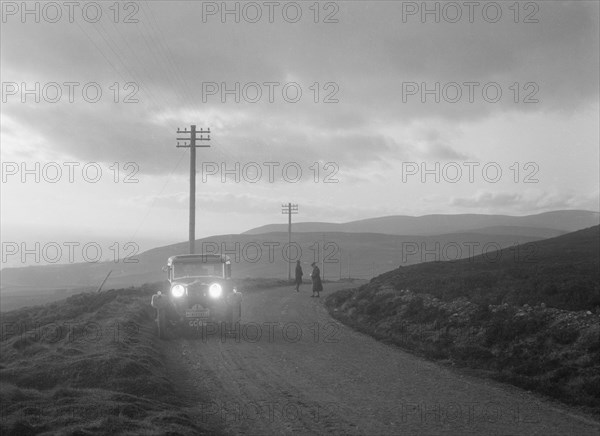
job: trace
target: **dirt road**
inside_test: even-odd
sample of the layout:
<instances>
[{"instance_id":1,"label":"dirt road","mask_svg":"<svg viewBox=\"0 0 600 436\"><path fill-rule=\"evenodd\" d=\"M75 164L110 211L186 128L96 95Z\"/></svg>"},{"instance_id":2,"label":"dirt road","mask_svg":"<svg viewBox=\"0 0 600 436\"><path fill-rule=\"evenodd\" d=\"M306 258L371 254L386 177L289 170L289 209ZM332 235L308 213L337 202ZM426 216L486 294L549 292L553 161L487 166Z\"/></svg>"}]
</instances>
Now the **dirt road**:
<instances>
[{"instance_id":1,"label":"dirt road","mask_svg":"<svg viewBox=\"0 0 600 436\"><path fill-rule=\"evenodd\" d=\"M324 296L349 284L328 284L320 300L311 298L307 286L298 294L290 288L274 288L244 295L242 325L235 336L223 336L209 329L205 336L194 339L178 339L164 342L164 351L168 357L168 376L179 386L189 405L187 412L196 419L198 424L210 431L231 434L397 434L575 435L600 434L600 424L513 387L464 375L376 341L333 320L323 307Z\"/></svg>"}]
</instances>

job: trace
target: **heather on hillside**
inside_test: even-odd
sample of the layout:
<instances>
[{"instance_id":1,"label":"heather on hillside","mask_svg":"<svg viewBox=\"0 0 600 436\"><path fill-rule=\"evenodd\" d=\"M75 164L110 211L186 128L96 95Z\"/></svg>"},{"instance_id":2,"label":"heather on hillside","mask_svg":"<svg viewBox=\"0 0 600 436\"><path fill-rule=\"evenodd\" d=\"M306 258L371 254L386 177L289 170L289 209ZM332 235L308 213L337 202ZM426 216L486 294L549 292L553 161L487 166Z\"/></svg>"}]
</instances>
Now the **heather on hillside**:
<instances>
[{"instance_id":1,"label":"heather on hillside","mask_svg":"<svg viewBox=\"0 0 600 436\"><path fill-rule=\"evenodd\" d=\"M400 268L372 279L372 284L390 284L396 289L409 289L414 292L425 292L446 301L465 296L472 302L484 305L493 304L534 305L543 303L547 306L567 310L593 310L600 305L600 242L599 225L555 238L525 244L480 256L455 261L439 262L429 262Z\"/></svg>"}]
</instances>

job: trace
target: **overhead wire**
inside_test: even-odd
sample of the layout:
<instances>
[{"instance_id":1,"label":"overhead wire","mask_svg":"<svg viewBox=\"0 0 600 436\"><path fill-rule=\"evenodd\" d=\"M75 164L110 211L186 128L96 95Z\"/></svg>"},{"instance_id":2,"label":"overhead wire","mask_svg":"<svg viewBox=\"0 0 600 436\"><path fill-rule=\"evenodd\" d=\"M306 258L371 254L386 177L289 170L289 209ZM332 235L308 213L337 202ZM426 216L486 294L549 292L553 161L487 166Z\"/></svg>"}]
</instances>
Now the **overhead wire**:
<instances>
[{"instance_id":1,"label":"overhead wire","mask_svg":"<svg viewBox=\"0 0 600 436\"><path fill-rule=\"evenodd\" d=\"M116 62L111 61L105 52L100 47L96 41L77 23L78 27L119 77L125 82L127 81L115 63L120 63L125 71L143 87L144 81L135 73L128 66L123 59L117 52L119 49L118 44L116 50L111 46L109 32L100 24L99 28L108 36L104 36L98 27L94 27L95 30L102 39L107 48L114 54ZM173 175L181 163L183 159L187 154L187 150L183 150L180 155L177 161L159 192L155 197L133 234L131 239L135 238L155 205L157 200L164 191L166 187L171 180ZM144 92L150 99L156 107L161 107L158 97L148 87L144 86ZM137 56L133 57L142 65ZM167 102L163 95L162 97L163 102ZM127 47L131 50L130 45L126 42ZM117 31L124 40L122 33ZM114 41L111 42L116 45Z\"/></svg>"},{"instance_id":2,"label":"overhead wire","mask_svg":"<svg viewBox=\"0 0 600 436\"><path fill-rule=\"evenodd\" d=\"M154 63L152 70L158 78L162 78L163 83L177 85L170 88L174 96L180 100L191 115L196 117L201 121L202 114L198 109L198 102L195 98L194 87L190 85L175 59L174 55L167 42L151 7L146 3L141 3L141 9L147 19L141 20L135 28L141 30L138 34L140 43L144 44ZM115 32L110 32L99 22L94 28L110 52L114 55L115 63L113 63L96 42L84 29L79 26L82 31L115 72L125 80L122 73L115 64L120 65L144 90L156 108L165 107L171 107L171 94L159 87L160 96L144 84L140 74L136 71L136 63L143 72L149 71L147 67L142 61L121 31L114 22ZM132 238L136 236L168 184L187 152L187 148L180 156L169 176L163 185L159 193L151 204L134 232ZM231 156L224 151L229 147L219 141L215 143L214 136L211 140L211 151L225 161ZM123 40L124 44L116 43L117 34ZM124 49L129 50L130 54L125 56ZM162 106L158 100L162 100ZM211 127L206 125L201 127ZM176 102L173 106L177 106Z\"/></svg>"}]
</instances>

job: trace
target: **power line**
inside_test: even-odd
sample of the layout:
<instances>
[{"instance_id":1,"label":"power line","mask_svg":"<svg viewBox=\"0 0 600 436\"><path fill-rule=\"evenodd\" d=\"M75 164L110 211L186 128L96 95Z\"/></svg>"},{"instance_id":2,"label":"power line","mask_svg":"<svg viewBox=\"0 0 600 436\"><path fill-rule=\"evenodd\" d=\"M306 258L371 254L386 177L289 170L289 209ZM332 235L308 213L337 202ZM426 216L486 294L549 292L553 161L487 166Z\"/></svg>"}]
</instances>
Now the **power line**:
<instances>
[{"instance_id":1,"label":"power line","mask_svg":"<svg viewBox=\"0 0 600 436\"><path fill-rule=\"evenodd\" d=\"M169 182L185 156L188 153L186 149L185 152L181 154L181 156L172 170L167 179L163 185L160 191L154 198L153 202L149 207L146 213L133 235L133 236L129 239L133 241L143 224L149 215L157 200L163 192Z\"/></svg>"}]
</instances>

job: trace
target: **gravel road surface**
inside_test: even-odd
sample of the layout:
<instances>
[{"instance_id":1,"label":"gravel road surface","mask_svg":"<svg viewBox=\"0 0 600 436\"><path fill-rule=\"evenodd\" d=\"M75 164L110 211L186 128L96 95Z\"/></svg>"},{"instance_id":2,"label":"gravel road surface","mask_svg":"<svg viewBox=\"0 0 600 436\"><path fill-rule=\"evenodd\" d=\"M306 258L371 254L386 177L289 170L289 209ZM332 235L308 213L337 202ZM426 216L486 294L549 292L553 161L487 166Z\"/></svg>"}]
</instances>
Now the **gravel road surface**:
<instances>
[{"instance_id":1,"label":"gravel road surface","mask_svg":"<svg viewBox=\"0 0 600 436\"><path fill-rule=\"evenodd\" d=\"M600 423L571 410L511 386L470 376L425 360L356 332L332 319L323 306L324 296L349 284L327 284L320 299L313 298L306 284L298 294L291 287L279 287L244 294L242 323L235 335L225 336L211 328L199 337L171 339L162 343L168 359L168 375L178 386L188 404L187 411L207 431L231 434L360 434L457 435L474 434L499 435L600 435Z\"/></svg>"}]
</instances>

